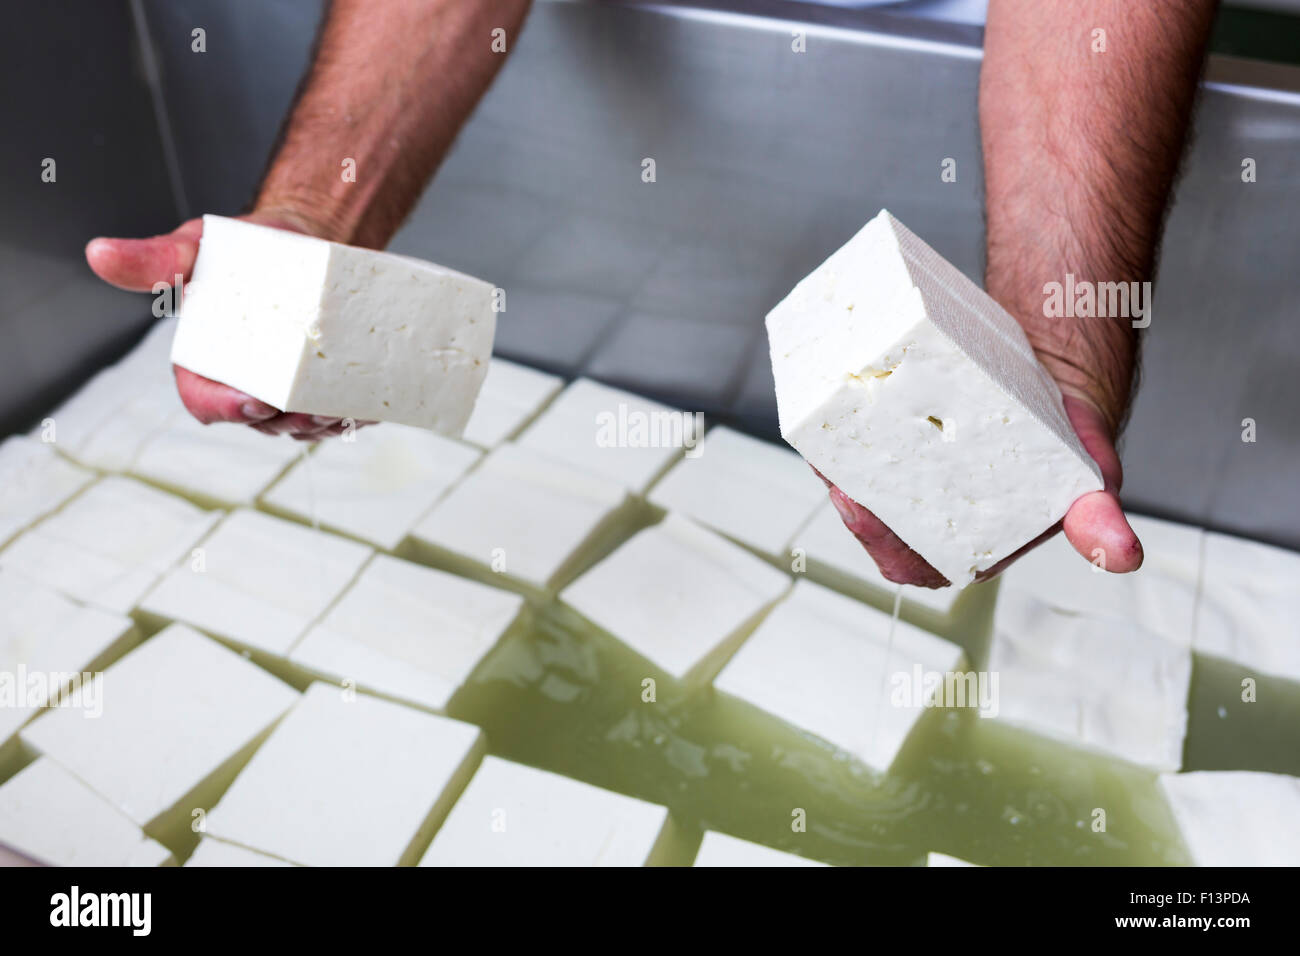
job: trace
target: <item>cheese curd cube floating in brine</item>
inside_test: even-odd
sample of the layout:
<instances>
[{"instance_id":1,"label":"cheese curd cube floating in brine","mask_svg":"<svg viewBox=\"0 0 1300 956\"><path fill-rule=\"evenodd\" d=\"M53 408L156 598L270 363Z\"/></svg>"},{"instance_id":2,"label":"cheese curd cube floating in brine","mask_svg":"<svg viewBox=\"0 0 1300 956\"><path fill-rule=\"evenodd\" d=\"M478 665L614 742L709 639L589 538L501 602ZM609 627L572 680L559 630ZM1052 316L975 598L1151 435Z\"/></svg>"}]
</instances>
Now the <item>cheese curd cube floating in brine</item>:
<instances>
[{"instance_id":1,"label":"cheese curd cube floating in brine","mask_svg":"<svg viewBox=\"0 0 1300 956\"><path fill-rule=\"evenodd\" d=\"M201 839L197 847L184 864L185 867L201 868L254 867L283 867L295 865L283 860L209 837Z\"/></svg>"},{"instance_id":2,"label":"cheese curd cube floating in brine","mask_svg":"<svg viewBox=\"0 0 1300 956\"><path fill-rule=\"evenodd\" d=\"M826 864L713 831L707 831L704 835L693 865L699 867L818 867Z\"/></svg>"},{"instance_id":3,"label":"cheese curd cube floating in brine","mask_svg":"<svg viewBox=\"0 0 1300 956\"><path fill-rule=\"evenodd\" d=\"M0 443L0 536L0 546L53 510L94 479L94 473L71 463L58 454L52 445L24 436L13 436Z\"/></svg>"},{"instance_id":4,"label":"cheese curd cube floating in brine","mask_svg":"<svg viewBox=\"0 0 1300 956\"><path fill-rule=\"evenodd\" d=\"M512 437L541 411L564 385L561 377L493 356L473 413L463 433L463 440L484 448L491 448Z\"/></svg>"},{"instance_id":5,"label":"cheese curd cube floating in brine","mask_svg":"<svg viewBox=\"0 0 1300 956\"><path fill-rule=\"evenodd\" d=\"M420 866L639 866L664 862L672 844L672 825L666 808L552 773L489 756L482 762L420 861Z\"/></svg>"},{"instance_id":6,"label":"cheese curd cube floating in brine","mask_svg":"<svg viewBox=\"0 0 1300 956\"><path fill-rule=\"evenodd\" d=\"M463 431L487 371L495 330L492 286L482 281L418 259L339 244L279 229L208 215L192 275L185 289L172 355L173 363L230 386L285 411L353 419L399 422L458 437Z\"/></svg>"},{"instance_id":7,"label":"cheese curd cube floating in brine","mask_svg":"<svg viewBox=\"0 0 1300 956\"><path fill-rule=\"evenodd\" d=\"M1017 321L997 303L884 210L773 308L766 318L782 436L825 476L874 514L958 588L1056 523L1080 495L1103 488L1101 475L1069 424L1058 387L1038 361Z\"/></svg>"},{"instance_id":8,"label":"cheese curd cube floating in brine","mask_svg":"<svg viewBox=\"0 0 1300 956\"><path fill-rule=\"evenodd\" d=\"M1270 866L1295 867L1300 860L1300 832L1294 824L1300 816L1300 778L1281 774L1245 771L1203 771L1181 774L1162 774L1158 782L1195 865L1203 866Z\"/></svg>"}]
</instances>

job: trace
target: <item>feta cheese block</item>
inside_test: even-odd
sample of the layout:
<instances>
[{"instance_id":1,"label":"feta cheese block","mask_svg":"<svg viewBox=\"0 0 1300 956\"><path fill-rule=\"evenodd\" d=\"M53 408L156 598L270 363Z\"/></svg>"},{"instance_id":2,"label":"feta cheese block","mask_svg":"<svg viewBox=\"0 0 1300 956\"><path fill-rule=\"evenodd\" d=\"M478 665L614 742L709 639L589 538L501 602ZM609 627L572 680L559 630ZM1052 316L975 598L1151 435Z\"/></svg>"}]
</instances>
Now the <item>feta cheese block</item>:
<instances>
[{"instance_id":1,"label":"feta cheese block","mask_svg":"<svg viewBox=\"0 0 1300 956\"><path fill-rule=\"evenodd\" d=\"M301 865L342 866L388 866L415 863L477 764L485 744L479 730L472 725L315 682L258 751L207 818L209 835Z\"/></svg>"},{"instance_id":2,"label":"feta cheese block","mask_svg":"<svg viewBox=\"0 0 1300 956\"><path fill-rule=\"evenodd\" d=\"M1176 770L1181 766L1192 661L1190 650L1122 618L1092 618L1058 611L1030 596L1009 589L999 593L994 616L994 632L989 654L989 672L998 678L998 720L1156 770Z\"/></svg>"},{"instance_id":3,"label":"feta cheese block","mask_svg":"<svg viewBox=\"0 0 1300 956\"><path fill-rule=\"evenodd\" d=\"M1203 581L1196 625L1195 650L1260 672L1300 682L1300 580L1300 553L1240 538L1211 532L1206 535Z\"/></svg>"},{"instance_id":4,"label":"feta cheese block","mask_svg":"<svg viewBox=\"0 0 1300 956\"><path fill-rule=\"evenodd\" d=\"M93 480L94 474L68 461L57 453L52 445L24 436L15 435L0 442L0 511L0 548L21 531L52 511Z\"/></svg>"},{"instance_id":5,"label":"feta cheese block","mask_svg":"<svg viewBox=\"0 0 1300 956\"><path fill-rule=\"evenodd\" d=\"M464 429L487 371L495 330L494 291L488 283L418 259L344 245L247 222L207 214L193 271L186 287L172 353L173 363L242 391L283 411L364 420L399 422L458 437Z\"/></svg>"},{"instance_id":6,"label":"feta cheese block","mask_svg":"<svg viewBox=\"0 0 1300 956\"><path fill-rule=\"evenodd\" d=\"M1300 778L1287 775L1245 771L1205 771L1181 774L1164 774L1159 777L1159 786L1172 812L1194 864L1200 866L1266 866L1293 867L1300 863L1300 835L1293 823L1300 814Z\"/></svg>"},{"instance_id":7,"label":"feta cheese block","mask_svg":"<svg viewBox=\"0 0 1300 956\"><path fill-rule=\"evenodd\" d=\"M10 570L0 567L0 744L4 743L43 707L54 705L66 707L92 717L101 699L93 682L93 672L121 654L137 636L132 620L124 616L81 605Z\"/></svg>"},{"instance_id":8,"label":"feta cheese block","mask_svg":"<svg viewBox=\"0 0 1300 956\"><path fill-rule=\"evenodd\" d=\"M1128 520L1144 546L1144 565L1133 573L1113 574L1081 557L1065 537L1058 534L1018 559L1000 575L1002 590L1013 589L1032 595L1052 607L1069 612L1094 616L1112 616L1129 620L1184 647L1191 647L1201 566L1203 531L1198 528L1131 514Z\"/></svg>"},{"instance_id":9,"label":"feta cheese block","mask_svg":"<svg viewBox=\"0 0 1300 956\"><path fill-rule=\"evenodd\" d=\"M225 424L204 425L182 410L143 445L130 467L132 474L206 505L232 506L251 505L293 462L308 454L307 446L287 436L269 436L244 426Z\"/></svg>"},{"instance_id":10,"label":"feta cheese block","mask_svg":"<svg viewBox=\"0 0 1300 956\"><path fill-rule=\"evenodd\" d=\"M348 441L334 440L322 443L316 452L297 463L262 499L270 509L339 531L386 550L396 548L430 507L481 457L479 451L433 433L408 426L387 424L357 430Z\"/></svg>"},{"instance_id":11,"label":"feta cheese block","mask_svg":"<svg viewBox=\"0 0 1300 956\"><path fill-rule=\"evenodd\" d=\"M927 856L926 866L931 867L975 867L979 865L959 858L935 852L930 852Z\"/></svg>"},{"instance_id":12,"label":"feta cheese block","mask_svg":"<svg viewBox=\"0 0 1300 956\"><path fill-rule=\"evenodd\" d=\"M579 379L570 384L518 438L518 444L557 459L583 471L618 482L639 495L682 454L695 446L702 429L697 417L625 391L612 388L587 379Z\"/></svg>"},{"instance_id":13,"label":"feta cheese block","mask_svg":"<svg viewBox=\"0 0 1300 956\"><path fill-rule=\"evenodd\" d=\"M618 523L616 517L629 498L622 484L585 472L509 442L491 451L479 466L441 500L413 531L413 550L435 562L454 566L462 562L542 590L563 584L573 566L580 564L593 543Z\"/></svg>"},{"instance_id":14,"label":"feta cheese block","mask_svg":"<svg viewBox=\"0 0 1300 956\"><path fill-rule=\"evenodd\" d=\"M640 866L656 861L656 846L670 825L667 808L549 772L488 756L477 770L420 861L421 866L482 866L601 867Z\"/></svg>"},{"instance_id":15,"label":"feta cheese block","mask_svg":"<svg viewBox=\"0 0 1300 956\"><path fill-rule=\"evenodd\" d=\"M463 440L485 448L491 448L513 437L545 407L563 387L563 378L497 357L493 357L473 412L463 434Z\"/></svg>"},{"instance_id":16,"label":"feta cheese block","mask_svg":"<svg viewBox=\"0 0 1300 956\"><path fill-rule=\"evenodd\" d=\"M285 867L294 865L285 861L223 841L208 837L201 840L197 847L183 865L187 867L230 868L261 867Z\"/></svg>"},{"instance_id":17,"label":"feta cheese block","mask_svg":"<svg viewBox=\"0 0 1300 956\"><path fill-rule=\"evenodd\" d=\"M223 515L219 512L206 512L181 499L128 478L110 475L102 479L0 552L0 566L16 570L83 603L124 614L129 613L154 583L177 561L188 554Z\"/></svg>"},{"instance_id":18,"label":"feta cheese block","mask_svg":"<svg viewBox=\"0 0 1300 956\"><path fill-rule=\"evenodd\" d=\"M1056 523L1080 495L1103 488L1101 475L1069 424L1058 387L1037 360L1018 322L987 295L884 210L773 308L766 318L782 436L825 476L873 513L958 588Z\"/></svg>"},{"instance_id":19,"label":"feta cheese block","mask_svg":"<svg viewBox=\"0 0 1300 956\"><path fill-rule=\"evenodd\" d=\"M358 543L254 511L240 509L229 515L197 548L198 553L176 565L140 603L142 612L163 619L187 623L240 648L284 658L310 625L336 600L372 554L372 550Z\"/></svg>"},{"instance_id":20,"label":"feta cheese block","mask_svg":"<svg viewBox=\"0 0 1300 956\"><path fill-rule=\"evenodd\" d=\"M686 515L763 554L788 561L785 547L818 507L826 505L827 489L800 457L785 449L719 425L709 430L693 456L681 460L650 490L649 501L659 507Z\"/></svg>"},{"instance_id":21,"label":"feta cheese block","mask_svg":"<svg viewBox=\"0 0 1300 956\"><path fill-rule=\"evenodd\" d=\"M887 771L918 721L930 707L942 705L934 689L924 685L912 693L918 675L953 673L963 662L962 648L903 621L892 622L890 615L806 580L799 580L788 597L768 615L713 682L716 689L751 704L799 730L814 735L857 758L877 773Z\"/></svg>"},{"instance_id":22,"label":"feta cheese block","mask_svg":"<svg viewBox=\"0 0 1300 956\"><path fill-rule=\"evenodd\" d=\"M699 867L817 867L827 865L793 854L784 852L714 831L707 831L704 835L693 865Z\"/></svg>"},{"instance_id":23,"label":"feta cheese block","mask_svg":"<svg viewBox=\"0 0 1300 956\"><path fill-rule=\"evenodd\" d=\"M523 599L517 595L385 555L377 555L324 617L309 630L290 655L291 662L318 676L348 682L364 690L435 710L443 710L454 693L521 614Z\"/></svg>"},{"instance_id":24,"label":"feta cheese block","mask_svg":"<svg viewBox=\"0 0 1300 956\"><path fill-rule=\"evenodd\" d=\"M640 532L560 593L561 600L669 675L689 684L707 681L743 641L763 611L790 588L790 579L771 565L742 548L680 516L669 514L661 523Z\"/></svg>"},{"instance_id":25,"label":"feta cheese block","mask_svg":"<svg viewBox=\"0 0 1300 956\"><path fill-rule=\"evenodd\" d=\"M232 651L182 625L173 625L151 638L96 677L103 713L93 721L72 710L49 710L21 732L21 740L79 777L137 824L146 828L173 813L183 817L187 832L191 810L205 808L210 788L219 791L222 776L238 765L300 695L286 685Z\"/></svg>"},{"instance_id":26,"label":"feta cheese block","mask_svg":"<svg viewBox=\"0 0 1300 956\"><path fill-rule=\"evenodd\" d=\"M109 867L158 866L174 863L170 850L148 837L140 828L79 779L48 758L39 758L0 786L0 843L38 862L53 866Z\"/></svg>"}]
</instances>

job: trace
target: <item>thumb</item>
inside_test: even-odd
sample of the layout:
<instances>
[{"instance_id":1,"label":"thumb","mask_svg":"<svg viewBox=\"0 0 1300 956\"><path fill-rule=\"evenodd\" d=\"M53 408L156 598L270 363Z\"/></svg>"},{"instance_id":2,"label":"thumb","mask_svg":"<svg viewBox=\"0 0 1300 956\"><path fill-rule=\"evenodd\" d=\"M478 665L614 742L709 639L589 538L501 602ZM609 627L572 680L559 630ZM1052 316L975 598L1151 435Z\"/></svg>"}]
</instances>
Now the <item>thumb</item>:
<instances>
[{"instance_id":1,"label":"thumb","mask_svg":"<svg viewBox=\"0 0 1300 956\"><path fill-rule=\"evenodd\" d=\"M88 263L97 276L115 286L129 291L150 292L157 282L174 283L177 274L188 277L194 263L202 230L202 219L193 219L184 223L171 233L144 239L94 238L87 244L85 252Z\"/></svg>"},{"instance_id":2,"label":"thumb","mask_svg":"<svg viewBox=\"0 0 1300 956\"><path fill-rule=\"evenodd\" d=\"M1066 412L1085 449L1098 465L1105 483L1104 490L1083 495L1072 504L1063 521L1063 531L1073 547L1090 562L1095 562L1100 554L1106 571L1129 572L1139 569L1143 560L1142 546L1123 513L1118 494L1122 479L1122 469L1109 424L1101 410L1089 397L1068 390L1063 396Z\"/></svg>"}]
</instances>

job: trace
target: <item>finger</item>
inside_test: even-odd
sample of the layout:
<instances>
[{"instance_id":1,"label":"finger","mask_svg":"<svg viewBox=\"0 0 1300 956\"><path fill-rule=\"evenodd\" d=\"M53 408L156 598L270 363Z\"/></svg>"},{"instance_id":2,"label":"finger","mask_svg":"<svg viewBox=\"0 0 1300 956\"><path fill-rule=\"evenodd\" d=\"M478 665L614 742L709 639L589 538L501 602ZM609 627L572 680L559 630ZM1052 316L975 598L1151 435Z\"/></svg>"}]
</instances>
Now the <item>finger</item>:
<instances>
[{"instance_id":1,"label":"finger","mask_svg":"<svg viewBox=\"0 0 1300 956\"><path fill-rule=\"evenodd\" d=\"M1063 521L1064 533L1074 548L1085 558L1111 572L1124 573L1137 570L1142 565L1143 553L1141 543L1125 517L1118 495L1122 479L1122 468L1106 420L1098 408L1085 398L1068 394L1065 398L1066 411L1085 448L1098 464L1104 478L1105 490L1085 494L1073 503Z\"/></svg>"},{"instance_id":2,"label":"finger","mask_svg":"<svg viewBox=\"0 0 1300 956\"><path fill-rule=\"evenodd\" d=\"M277 409L244 393L196 374L180 366L173 366L179 395L187 410L199 421L204 424L219 422L250 423L268 423L281 414Z\"/></svg>"},{"instance_id":3,"label":"finger","mask_svg":"<svg viewBox=\"0 0 1300 956\"><path fill-rule=\"evenodd\" d=\"M340 423L339 419L330 417L309 415L300 413L285 413L263 423L278 434L301 435L311 435Z\"/></svg>"},{"instance_id":4,"label":"finger","mask_svg":"<svg viewBox=\"0 0 1300 956\"><path fill-rule=\"evenodd\" d=\"M892 582L931 588L945 587L950 583L945 577L908 546L877 517L827 481L830 492L830 499L845 525L856 537L876 563L882 575Z\"/></svg>"},{"instance_id":5,"label":"finger","mask_svg":"<svg viewBox=\"0 0 1300 956\"><path fill-rule=\"evenodd\" d=\"M173 283L177 275L188 277L194 263L202 230L202 219L193 219L183 224L171 233L144 239L94 238L86 245L85 254L92 271L102 279L117 287L130 291L150 292L157 282Z\"/></svg>"}]
</instances>

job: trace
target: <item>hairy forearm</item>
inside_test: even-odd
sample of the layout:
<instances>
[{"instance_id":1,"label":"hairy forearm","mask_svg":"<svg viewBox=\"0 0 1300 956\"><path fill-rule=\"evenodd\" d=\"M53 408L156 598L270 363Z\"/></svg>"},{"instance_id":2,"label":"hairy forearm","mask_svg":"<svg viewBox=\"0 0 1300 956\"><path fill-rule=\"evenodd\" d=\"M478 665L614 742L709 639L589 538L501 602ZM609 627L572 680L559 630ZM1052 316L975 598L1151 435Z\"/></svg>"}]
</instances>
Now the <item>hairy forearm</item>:
<instances>
[{"instance_id":1,"label":"hairy forearm","mask_svg":"<svg viewBox=\"0 0 1300 956\"><path fill-rule=\"evenodd\" d=\"M386 245L414 204L506 57L493 47L493 30L505 30L507 48L513 45L530 0L334 0L320 35L318 51L257 197L255 211L259 217L333 240L374 248Z\"/></svg>"},{"instance_id":2,"label":"hairy forearm","mask_svg":"<svg viewBox=\"0 0 1300 956\"><path fill-rule=\"evenodd\" d=\"M1141 282L1152 280L1161 228L1183 146L1216 0L1098 0L1082 3L1035 0L991 0L980 89L980 113L985 167L988 240L987 287L1021 321L1041 358L1066 391L1098 406L1113 432L1119 429L1130 398L1137 353L1137 332L1127 317L1066 318L1044 316L1045 283L1064 283L1067 273L1086 283ZM1096 30L1104 31L1104 52L1098 52Z\"/></svg>"}]
</instances>

